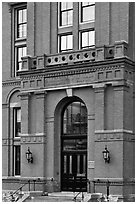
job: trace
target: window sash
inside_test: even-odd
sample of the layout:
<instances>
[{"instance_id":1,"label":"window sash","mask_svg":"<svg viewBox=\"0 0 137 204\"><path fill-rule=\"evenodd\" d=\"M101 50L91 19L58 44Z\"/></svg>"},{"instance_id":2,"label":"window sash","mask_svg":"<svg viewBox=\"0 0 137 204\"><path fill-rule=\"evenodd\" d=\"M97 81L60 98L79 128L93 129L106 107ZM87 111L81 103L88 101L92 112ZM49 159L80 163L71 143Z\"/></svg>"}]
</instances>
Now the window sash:
<instances>
[{"instance_id":1,"label":"window sash","mask_svg":"<svg viewBox=\"0 0 137 204\"><path fill-rule=\"evenodd\" d=\"M72 25L73 23L73 3L71 2L62 2L61 4L60 2L60 8L59 6L60 10L60 13L59 11L60 17L59 17L60 19L60 25L58 26L65 26Z\"/></svg>"},{"instance_id":2,"label":"window sash","mask_svg":"<svg viewBox=\"0 0 137 204\"><path fill-rule=\"evenodd\" d=\"M26 44L25 46L17 47L17 57L16 55L17 63L17 71L21 71L22 67L22 59L21 58L27 55L27 49Z\"/></svg>"},{"instance_id":3,"label":"window sash","mask_svg":"<svg viewBox=\"0 0 137 204\"><path fill-rule=\"evenodd\" d=\"M17 12L17 38L26 38L27 34L27 9L25 8L21 8L23 9L18 9Z\"/></svg>"},{"instance_id":4,"label":"window sash","mask_svg":"<svg viewBox=\"0 0 137 204\"><path fill-rule=\"evenodd\" d=\"M73 2L61 2L60 5L60 10L63 11L72 10L73 8Z\"/></svg>"},{"instance_id":5,"label":"window sash","mask_svg":"<svg viewBox=\"0 0 137 204\"><path fill-rule=\"evenodd\" d=\"M14 137L20 137L21 129L21 108L14 108L13 111L14 116L13 114L14 121Z\"/></svg>"},{"instance_id":6,"label":"window sash","mask_svg":"<svg viewBox=\"0 0 137 204\"><path fill-rule=\"evenodd\" d=\"M83 22L94 21L95 19L95 3L91 2L85 2L81 3L81 22Z\"/></svg>"},{"instance_id":7,"label":"window sash","mask_svg":"<svg viewBox=\"0 0 137 204\"><path fill-rule=\"evenodd\" d=\"M60 38L60 50L59 51L61 52L68 51L73 49L73 35L71 34L67 35L61 35Z\"/></svg>"},{"instance_id":8,"label":"window sash","mask_svg":"<svg viewBox=\"0 0 137 204\"><path fill-rule=\"evenodd\" d=\"M20 71L22 67L22 62L21 57L26 56L27 49L26 46L27 40L26 42L27 34L27 3L24 3L24 5L17 5L14 7L13 18L13 24L12 28L14 31L13 41L14 45L13 50L13 55L12 59L13 63L14 71L12 71L12 76L17 77L18 75L18 71ZM22 51L20 50L23 49ZM23 46L24 48L22 48Z\"/></svg>"},{"instance_id":9,"label":"window sash","mask_svg":"<svg viewBox=\"0 0 137 204\"><path fill-rule=\"evenodd\" d=\"M81 32L80 37L81 37L81 41L80 45L81 49L87 48L91 47L95 45L95 31L93 30L89 31L85 31Z\"/></svg>"},{"instance_id":10,"label":"window sash","mask_svg":"<svg viewBox=\"0 0 137 204\"><path fill-rule=\"evenodd\" d=\"M21 168L20 170L21 166L21 160L20 162L21 158L20 146L18 145L16 146L14 146L14 163L15 171L14 172L15 176L19 176L21 171Z\"/></svg>"}]
</instances>

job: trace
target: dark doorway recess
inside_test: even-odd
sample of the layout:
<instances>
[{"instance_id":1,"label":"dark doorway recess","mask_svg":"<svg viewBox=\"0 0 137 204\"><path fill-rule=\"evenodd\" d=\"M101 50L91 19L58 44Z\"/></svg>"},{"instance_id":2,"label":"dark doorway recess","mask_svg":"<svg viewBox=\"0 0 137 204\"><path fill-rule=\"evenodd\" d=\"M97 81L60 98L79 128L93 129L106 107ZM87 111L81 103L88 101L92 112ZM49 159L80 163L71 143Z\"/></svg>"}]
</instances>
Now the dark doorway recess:
<instances>
[{"instance_id":1,"label":"dark doorway recess","mask_svg":"<svg viewBox=\"0 0 137 204\"><path fill-rule=\"evenodd\" d=\"M61 145L61 190L64 191L71 191L76 192L83 191L87 191L87 109L84 103L82 102L76 101L78 102L73 102L67 105L63 111L62 116L62 124Z\"/></svg>"}]
</instances>

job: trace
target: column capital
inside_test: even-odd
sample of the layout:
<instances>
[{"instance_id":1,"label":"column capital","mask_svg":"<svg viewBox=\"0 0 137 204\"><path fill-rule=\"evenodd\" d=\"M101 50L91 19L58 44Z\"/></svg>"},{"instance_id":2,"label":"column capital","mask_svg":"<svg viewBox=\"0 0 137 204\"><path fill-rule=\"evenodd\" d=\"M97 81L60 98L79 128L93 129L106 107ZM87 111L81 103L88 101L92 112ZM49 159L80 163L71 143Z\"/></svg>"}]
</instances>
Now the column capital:
<instances>
[{"instance_id":1,"label":"column capital","mask_svg":"<svg viewBox=\"0 0 137 204\"><path fill-rule=\"evenodd\" d=\"M106 86L106 84L104 83L95 83L97 84L93 84L93 88L105 88Z\"/></svg>"},{"instance_id":2,"label":"column capital","mask_svg":"<svg viewBox=\"0 0 137 204\"><path fill-rule=\"evenodd\" d=\"M95 92L103 92L105 90L106 86L106 84L104 83L98 83L93 85L93 90L94 88Z\"/></svg>"},{"instance_id":3,"label":"column capital","mask_svg":"<svg viewBox=\"0 0 137 204\"><path fill-rule=\"evenodd\" d=\"M46 95L47 93L47 91L43 90L37 90L39 91L35 91L34 94L37 95Z\"/></svg>"},{"instance_id":4,"label":"column capital","mask_svg":"<svg viewBox=\"0 0 137 204\"><path fill-rule=\"evenodd\" d=\"M41 98L45 98L46 94L47 96L47 91L43 90L39 90L41 91L35 91L34 94L34 96L35 94L37 99Z\"/></svg>"},{"instance_id":5,"label":"column capital","mask_svg":"<svg viewBox=\"0 0 137 204\"><path fill-rule=\"evenodd\" d=\"M22 92L18 95L21 97L21 100L26 100L30 97L31 93L29 92Z\"/></svg>"}]
</instances>

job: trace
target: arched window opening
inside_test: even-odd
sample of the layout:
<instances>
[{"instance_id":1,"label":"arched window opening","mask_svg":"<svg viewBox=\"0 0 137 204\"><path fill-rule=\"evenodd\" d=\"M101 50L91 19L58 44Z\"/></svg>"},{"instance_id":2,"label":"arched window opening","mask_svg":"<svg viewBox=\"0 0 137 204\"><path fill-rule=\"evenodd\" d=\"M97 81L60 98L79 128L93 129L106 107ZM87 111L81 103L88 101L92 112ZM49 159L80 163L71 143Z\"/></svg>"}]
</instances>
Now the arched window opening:
<instances>
[{"instance_id":1,"label":"arched window opening","mask_svg":"<svg viewBox=\"0 0 137 204\"><path fill-rule=\"evenodd\" d=\"M63 119L63 134L66 135L86 134L87 134L87 110L85 104L81 102L74 102L70 104L69 104L65 110L64 112Z\"/></svg>"}]
</instances>

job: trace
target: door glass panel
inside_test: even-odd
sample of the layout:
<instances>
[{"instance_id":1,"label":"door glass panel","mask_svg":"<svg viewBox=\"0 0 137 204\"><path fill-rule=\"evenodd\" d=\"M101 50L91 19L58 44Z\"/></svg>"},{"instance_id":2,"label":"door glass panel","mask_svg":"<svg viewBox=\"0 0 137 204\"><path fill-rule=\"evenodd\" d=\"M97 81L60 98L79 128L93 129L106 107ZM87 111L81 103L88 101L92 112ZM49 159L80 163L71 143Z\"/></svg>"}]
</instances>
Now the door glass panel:
<instances>
[{"instance_id":1,"label":"door glass panel","mask_svg":"<svg viewBox=\"0 0 137 204\"><path fill-rule=\"evenodd\" d=\"M65 154L64 159L64 173L67 173L67 156Z\"/></svg>"},{"instance_id":2,"label":"door glass panel","mask_svg":"<svg viewBox=\"0 0 137 204\"><path fill-rule=\"evenodd\" d=\"M80 172L80 155L77 155L77 174L81 173Z\"/></svg>"},{"instance_id":3,"label":"door glass panel","mask_svg":"<svg viewBox=\"0 0 137 204\"><path fill-rule=\"evenodd\" d=\"M72 155L70 155L70 156L69 169L69 173L72 174Z\"/></svg>"},{"instance_id":4,"label":"door glass panel","mask_svg":"<svg viewBox=\"0 0 137 204\"><path fill-rule=\"evenodd\" d=\"M85 175L86 171L86 155L83 155L83 172Z\"/></svg>"}]
</instances>

